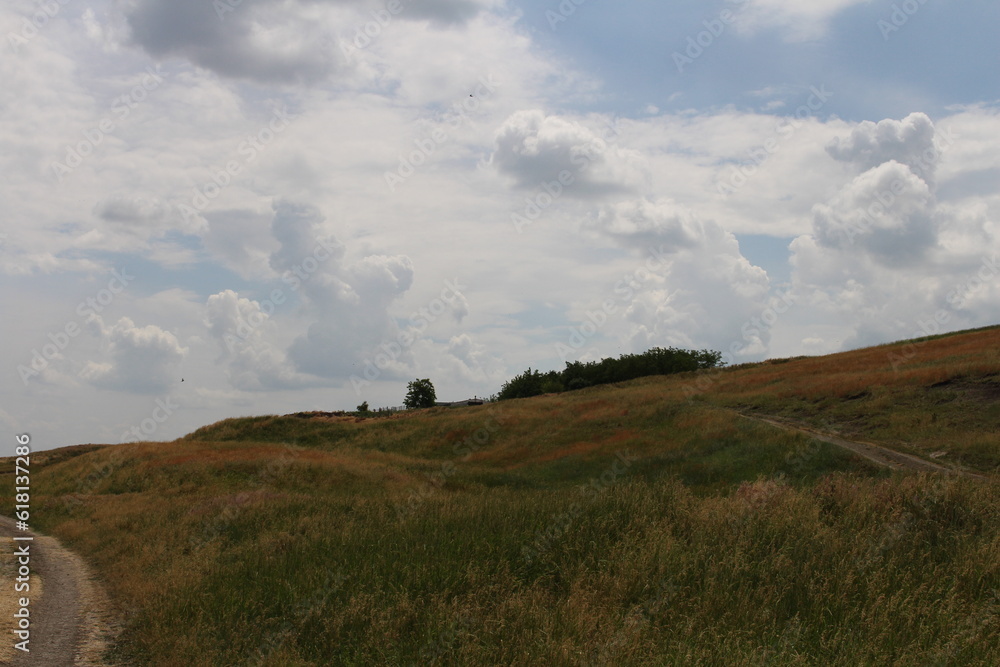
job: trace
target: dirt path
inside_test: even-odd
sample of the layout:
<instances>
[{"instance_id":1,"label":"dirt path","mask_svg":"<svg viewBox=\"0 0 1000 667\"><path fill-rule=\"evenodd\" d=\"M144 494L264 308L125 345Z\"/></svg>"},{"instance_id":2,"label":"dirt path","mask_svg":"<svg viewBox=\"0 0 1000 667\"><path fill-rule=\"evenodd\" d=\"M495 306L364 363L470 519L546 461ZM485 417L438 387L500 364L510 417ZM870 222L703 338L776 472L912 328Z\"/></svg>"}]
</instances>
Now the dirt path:
<instances>
[{"instance_id":1,"label":"dirt path","mask_svg":"<svg viewBox=\"0 0 1000 667\"><path fill-rule=\"evenodd\" d=\"M92 577L81 559L65 548L54 538L31 532L17 531L13 520L0 516L0 629L0 664L12 667L99 667L107 664L100 657L113 637L117 626L102 588ZM15 649L13 614L18 608L17 599L23 596L30 597L30 654ZM13 552L23 544L30 544L30 593L16 593L14 588L17 565ZM13 535L35 537L32 542L13 542Z\"/></svg>"},{"instance_id":2,"label":"dirt path","mask_svg":"<svg viewBox=\"0 0 1000 667\"><path fill-rule=\"evenodd\" d=\"M897 470L907 470L921 472L931 472L947 474L955 474L982 479L988 479L984 475L947 467L881 446L870 443L848 440L798 425L788 423L776 419L739 413L742 417L765 423L786 430L800 433L824 442L844 448L880 465Z\"/></svg>"}]
</instances>

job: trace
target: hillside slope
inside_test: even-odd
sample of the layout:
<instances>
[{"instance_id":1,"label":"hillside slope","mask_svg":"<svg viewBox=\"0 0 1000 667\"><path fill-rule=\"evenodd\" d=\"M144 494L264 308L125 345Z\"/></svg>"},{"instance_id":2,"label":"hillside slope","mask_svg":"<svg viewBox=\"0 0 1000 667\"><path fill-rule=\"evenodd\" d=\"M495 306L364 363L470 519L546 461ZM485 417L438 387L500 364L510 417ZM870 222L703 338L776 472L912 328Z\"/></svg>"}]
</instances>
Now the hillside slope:
<instances>
[{"instance_id":1,"label":"hillside slope","mask_svg":"<svg viewBox=\"0 0 1000 667\"><path fill-rule=\"evenodd\" d=\"M1000 417L993 392L1000 374L1000 328L920 342L694 374L647 378L620 385L460 409L437 408L384 419L258 417L224 420L173 442L56 451L34 478L37 521L88 560L129 619L111 658L138 665L505 664L983 664L1000 664L1000 501L996 473L1000 458ZM838 447L740 417L737 412L766 415L881 444L923 458L986 474L987 479L893 473Z\"/></svg>"},{"instance_id":2,"label":"hillside slope","mask_svg":"<svg viewBox=\"0 0 1000 667\"><path fill-rule=\"evenodd\" d=\"M703 375L685 385L685 394L692 400L754 412L785 417L851 437L878 442L925 458L935 455L938 462L964 466L977 471L998 471L1000 460L1000 326L985 329L891 344L821 357L767 362L753 368L725 370Z\"/></svg>"}]
</instances>

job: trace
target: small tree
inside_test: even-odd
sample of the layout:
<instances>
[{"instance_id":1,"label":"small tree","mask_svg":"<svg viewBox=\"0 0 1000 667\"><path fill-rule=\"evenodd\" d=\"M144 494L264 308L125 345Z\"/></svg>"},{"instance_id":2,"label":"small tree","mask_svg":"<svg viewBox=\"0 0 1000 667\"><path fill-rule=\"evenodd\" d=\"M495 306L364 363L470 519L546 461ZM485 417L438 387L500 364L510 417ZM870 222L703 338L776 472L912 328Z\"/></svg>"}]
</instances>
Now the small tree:
<instances>
[{"instance_id":1,"label":"small tree","mask_svg":"<svg viewBox=\"0 0 1000 667\"><path fill-rule=\"evenodd\" d=\"M362 413L368 413L370 410L369 405L367 401L366 401L361 404L362 405L357 406L357 412Z\"/></svg>"},{"instance_id":2,"label":"small tree","mask_svg":"<svg viewBox=\"0 0 1000 667\"><path fill-rule=\"evenodd\" d=\"M436 402L436 393L433 385L429 379L418 379L408 383L408 392L404 401L404 405L408 408L420 408L433 407Z\"/></svg>"}]
</instances>

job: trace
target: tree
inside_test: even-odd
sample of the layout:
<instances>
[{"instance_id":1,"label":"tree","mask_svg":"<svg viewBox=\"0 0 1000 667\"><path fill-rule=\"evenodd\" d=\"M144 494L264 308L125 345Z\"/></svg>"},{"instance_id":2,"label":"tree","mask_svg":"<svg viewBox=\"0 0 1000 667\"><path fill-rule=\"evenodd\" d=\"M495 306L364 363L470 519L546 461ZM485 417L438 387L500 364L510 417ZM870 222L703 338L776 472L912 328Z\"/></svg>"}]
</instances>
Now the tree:
<instances>
[{"instance_id":1,"label":"tree","mask_svg":"<svg viewBox=\"0 0 1000 667\"><path fill-rule=\"evenodd\" d=\"M566 362L566 368L560 372L553 371L543 374L531 368L505 383L497 396L498 400L530 397L545 393L577 390L589 386L622 382L652 375L664 375L713 368L723 365L720 352L707 350L696 351L671 348L665 349L656 347L640 354L622 354L618 359L606 358L599 361L581 362Z\"/></svg>"},{"instance_id":2,"label":"tree","mask_svg":"<svg viewBox=\"0 0 1000 667\"><path fill-rule=\"evenodd\" d=\"M433 385L429 379L418 379L408 383L408 392L404 401L404 405L408 408L420 408L433 407L436 402L436 393Z\"/></svg>"},{"instance_id":3,"label":"tree","mask_svg":"<svg viewBox=\"0 0 1000 667\"><path fill-rule=\"evenodd\" d=\"M511 379L503 385L498 396L500 400L504 400L533 397L543 393L542 386L543 379L541 373L537 370L533 370L529 367L527 371Z\"/></svg>"},{"instance_id":4,"label":"tree","mask_svg":"<svg viewBox=\"0 0 1000 667\"><path fill-rule=\"evenodd\" d=\"M367 401L366 401L361 404L362 405L357 406L357 412L362 413L368 413L370 410L369 405Z\"/></svg>"}]
</instances>

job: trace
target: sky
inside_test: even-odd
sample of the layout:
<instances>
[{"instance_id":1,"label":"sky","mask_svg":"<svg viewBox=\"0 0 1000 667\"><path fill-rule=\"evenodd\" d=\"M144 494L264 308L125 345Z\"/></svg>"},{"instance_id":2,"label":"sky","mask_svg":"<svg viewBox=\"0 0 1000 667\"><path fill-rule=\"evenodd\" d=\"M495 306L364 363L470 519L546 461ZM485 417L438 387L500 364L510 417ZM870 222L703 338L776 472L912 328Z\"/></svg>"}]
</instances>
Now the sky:
<instances>
[{"instance_id":1,"label":"sky","mask_svg":"<svg viewBox=\"0 0 1000 667\"><path fill-rule=\"evenodd\" d=\"M0 376L2 455L13 454L16 434L29 433L36 451L73 444L170 440L226 417L401 405L411 379L431 378L442 401L489 395L527 367L545 370L659 346L719 350L728 364L844 350L1000 322L1000 72L996 36L1000 7L994 0L713 0L676 2L553 0L7 0L0 10L0 268L4 371Z\"/></svg>"}]
</instances>

